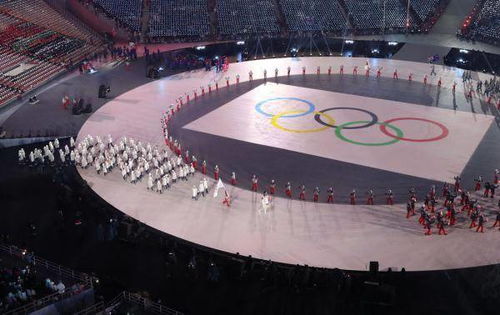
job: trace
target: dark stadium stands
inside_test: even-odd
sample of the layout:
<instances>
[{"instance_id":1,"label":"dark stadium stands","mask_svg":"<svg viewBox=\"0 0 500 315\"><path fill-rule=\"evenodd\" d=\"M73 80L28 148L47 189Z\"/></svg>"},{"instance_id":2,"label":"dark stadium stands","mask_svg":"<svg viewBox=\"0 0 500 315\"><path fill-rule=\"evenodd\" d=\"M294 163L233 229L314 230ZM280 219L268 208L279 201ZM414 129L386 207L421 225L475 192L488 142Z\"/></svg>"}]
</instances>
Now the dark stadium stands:
<instances>
[{"instance_id":1,"label":"dark stadium stands","mask_svg":"<svg viewBox=\"0 0 500 315\"><path fill-rule=\"evenodd\" d=\"M208 35L210 30L209 17L207 9L207 0L151 0L148 37L162 37L191 36L204 37Z\"/></svg>"},{"instance_id":2,"label":"dark stadium stands","mask_svg":"<svg viewBox=\"0 0 500 315\"><path fill-rule=\"evenodd\" d=\"M113 1L105 0L94 0L94 4L96 4L102 8L108 14L129 28L134 31L140 31L141 24L142 4L142 0L117 0Z\"/></svg>"},{"instance_id":3,"label":"dark stadium stands","mask_svg":"<svg viewBox=\"0 0 500 315\"><path fill-rule=\"evenodd\" d=\"M218 27L217 28L220 35L262 34L277 34L279 30L277 14L277 10L274 2L270 0L247 1L243 0L229 0L227 1L217 1L217 7L216 5Z\"/></svg>"},{"instance_id":4,"label":"dark stadium stands","mask_svg":"<svg viewBox=\"0 0 500 315\"><path fill-rule=\"evenodd\" d=\"M42 1L28 1L13 0L0 3L0 105L5 103L37 87L66 70L70 66L79 62L99 49L102 42L99 37L86 29L73 23L52 9Z\"/></svg>"},{"instance_id":5,"label":"dark stadium stands","mask_svg":"<svg viewBox=\"0 0 500 315\"><path fill-rule=\"evenodd\" d=\"M286 20L289 27L290 31L338 31L346 27L346 20L343 15L341 6L338 1L320 0L315 1L291 0L281 0L281 3Z\"/></svg>"},{"instance_id":6,"label":"dark stadium stands","mask_svg":"<svg viewBox=\"0 0 500 315\"><path fill-rule=\"evenodd\" d=\"M462 35L469 39L478 40L497 45L500 41L500 2L496 0L480 0L462 27Z\"/></svg>"}]
</instances>

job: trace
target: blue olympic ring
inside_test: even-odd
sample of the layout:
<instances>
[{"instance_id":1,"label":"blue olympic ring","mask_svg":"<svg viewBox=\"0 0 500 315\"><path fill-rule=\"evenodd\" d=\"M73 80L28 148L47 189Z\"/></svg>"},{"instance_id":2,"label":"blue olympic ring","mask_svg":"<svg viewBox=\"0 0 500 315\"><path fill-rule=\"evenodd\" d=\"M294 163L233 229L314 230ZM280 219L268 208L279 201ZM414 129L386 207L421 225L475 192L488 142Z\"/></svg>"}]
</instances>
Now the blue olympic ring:
<instances>
[{"instance_id":1,"label":"blue olympic ring","mask_svg":"<svg viewBox=\"0 0 500 315\"><path fill-rule=\"evenodd\" d=\"M278 100L293 100L301 102L307 104L309 107L309 109L303 113L290 115L284 115L280 117L285 118L290 118L304 116L314 112L315 110L315 105L312 103L306 100L298 98L290 97L280 97L276 98L271 98L260 102L256 104L255 109L260 113L264 115L269 117L273 117L275 115L264 112L261 108L262 106L263 105L268 102Z\"/></svg>"}]
</instances>

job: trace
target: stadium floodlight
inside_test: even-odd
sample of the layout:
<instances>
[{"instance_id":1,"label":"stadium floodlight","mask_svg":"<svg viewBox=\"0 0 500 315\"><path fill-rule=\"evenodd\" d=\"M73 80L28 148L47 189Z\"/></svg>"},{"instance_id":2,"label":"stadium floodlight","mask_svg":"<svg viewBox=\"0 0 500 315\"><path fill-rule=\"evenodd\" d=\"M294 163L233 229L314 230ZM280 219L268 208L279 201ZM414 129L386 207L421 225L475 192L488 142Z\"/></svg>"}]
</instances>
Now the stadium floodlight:
<instances>
[{"instance_id":1,"label":"stadium floodlight","mask_svg":"<svg viewBox=\"0 0 500 315\"><path fill-rule=\"evenodd\" d=\"M203 46L198 46L197 45L196 50L203 50L207 47Z\"/></svg>"},{"instance_id":2,"label":"stadium floodlight","mask_svg":"<svg viewBox=\"0 0 500 315\"><path fill-rule=\"evenodd\" d=\"M244 45L245 45L245 41L238 41L237 40L236 45L241 45L239 46Z\"/></svg>"},{"instance_id":3,"label":"stadium floodlight","mask_svg":"<svg viewBox=\"0 0 500 315\"><path fill-rule=\"evenodd\" d=\"M354 41L352 40L345 40L345 44L354 44Z\"/></svg>"},{"instance_id":4,"label":"stadium floodlight","mask_svg":"<svg viewBox=\"0 0 500 315\"><path fill-rule=\"evenodd\" d=\"M388 45L391 46L397 46L398 44L398 42L392 41L388 42Z\"/></svg>"},{"instance_id":5,"label":"stadium floodlight","mask_svg":"<svg viewBox=\"0 0 500 315\"><path fill-rule=\"evenodd\" d=\"M459 52L462 53L467 54L470 52L468 50L464 49L460 49Z\"/></svg>"}]
</instances>

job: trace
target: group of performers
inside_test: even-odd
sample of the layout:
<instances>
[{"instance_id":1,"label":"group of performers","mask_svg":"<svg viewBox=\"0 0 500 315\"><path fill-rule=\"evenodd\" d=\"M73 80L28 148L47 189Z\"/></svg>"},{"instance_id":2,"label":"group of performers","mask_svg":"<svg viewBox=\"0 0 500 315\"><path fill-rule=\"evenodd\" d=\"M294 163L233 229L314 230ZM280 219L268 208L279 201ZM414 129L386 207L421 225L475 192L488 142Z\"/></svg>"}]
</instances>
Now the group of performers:
<instances>
[{"instance_id":1,"label":"group of performers","mask_svg":"<svg viewBox=\"0 0 500 315\"><path fill-rule=\"evenodd\" d=\"M431 228L435 222L439 235L447 235L446 226L454 226L457 222L457 216L464 213L465 218L470 220L469 228L481 233L484 233L484 225L488 220L484 207L479 203L478 199L474 199L469 191L465 190L462 184L462 179L456 175L454 186L444 182L441 195L443 201L442 206L439 204L435 186L431 186L430 190L426 195L423 204L418 208L419 217L418 221L424 228L424 235L432 235ZM475 179L475 184L474 191L484 198L494 198L495 194L495 190L498 186L500 173L498 169L495 169L492 182L486 182L483 188L483 180L481 176ZM416 209L417 197L414 189L410 189L407 204L407 218L416 215ZM498 202L498 209L495 222L492 227L500 227L500 199ZM483 192L480 191L484 188Z\"/></svg>"}]
</instances>

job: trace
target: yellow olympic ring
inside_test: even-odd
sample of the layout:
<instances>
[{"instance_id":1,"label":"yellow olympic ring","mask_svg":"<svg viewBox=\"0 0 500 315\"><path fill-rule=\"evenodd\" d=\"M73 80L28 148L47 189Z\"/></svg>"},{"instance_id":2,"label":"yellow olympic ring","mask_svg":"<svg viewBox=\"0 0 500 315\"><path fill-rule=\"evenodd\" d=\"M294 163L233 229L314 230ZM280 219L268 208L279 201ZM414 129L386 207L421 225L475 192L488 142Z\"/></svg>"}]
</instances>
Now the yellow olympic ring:
<instances>
[{"instance_id":1,"label":"yellow olympic ring","mask_svg":"<svg viewBox=\"0 0 500 315\"><path fill-rule=\"evenodd\" d=\"M326 130L330 128L329 126L326 126L318 128L300 130L294 129L286 128L278 124L278 119L286 115L290 115L303 113L306 111L300 111L294 110L296 111L287 111L274 115L271 119L271 124L275 127L284 131L298 133L305 133L318 132ZM315 112L312 114L317 115L315 114L325 117L329 124L331 125L335 125L335 121L332 117L325 113L321 112Z\"/></svg>"}]
</instances>

